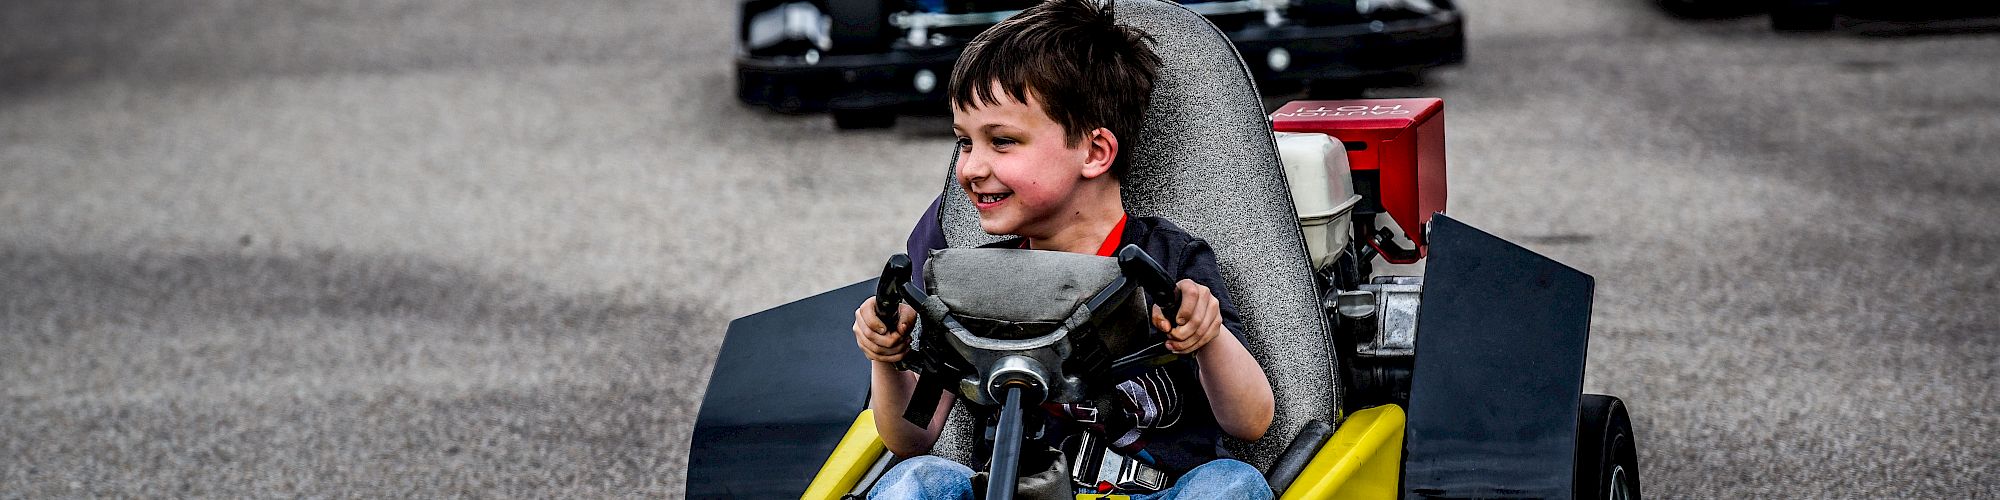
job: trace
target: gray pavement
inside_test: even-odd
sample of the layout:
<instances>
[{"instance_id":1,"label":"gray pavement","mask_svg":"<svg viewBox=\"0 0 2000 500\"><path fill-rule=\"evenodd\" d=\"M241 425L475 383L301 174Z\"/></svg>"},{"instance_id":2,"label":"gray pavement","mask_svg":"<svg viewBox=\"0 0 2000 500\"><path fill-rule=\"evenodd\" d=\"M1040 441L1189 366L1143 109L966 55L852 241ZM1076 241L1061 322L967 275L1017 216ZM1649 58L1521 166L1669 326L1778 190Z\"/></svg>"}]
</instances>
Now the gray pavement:
<instances>
[{"instance_id":1,"label":"gray pavement","mask_svg":"<svg viewBox=\"0 0 2000 500\"><path fill-rule=\"evenodd\" d=\"M823 116L780 116L740 106L731 97L729 2L181 2L24 0L0 7L0 497L477 496L680 496L688 433L727 320L869 276L936 189L950 145L939 119L907 119L896 129L836 134ZM1674 21L1642 1L1542 0L1471 4L1469 64L1378 96L1433 95L1447 99L1453 214L1596 275L1598 286L1588 388L1625 397L1636 414L1646 492L1658 498L2000 497L2000 306L2000 141L2000 34L1788 37L1769 33L1761 18Z\"/></svg>"}]
</instances>

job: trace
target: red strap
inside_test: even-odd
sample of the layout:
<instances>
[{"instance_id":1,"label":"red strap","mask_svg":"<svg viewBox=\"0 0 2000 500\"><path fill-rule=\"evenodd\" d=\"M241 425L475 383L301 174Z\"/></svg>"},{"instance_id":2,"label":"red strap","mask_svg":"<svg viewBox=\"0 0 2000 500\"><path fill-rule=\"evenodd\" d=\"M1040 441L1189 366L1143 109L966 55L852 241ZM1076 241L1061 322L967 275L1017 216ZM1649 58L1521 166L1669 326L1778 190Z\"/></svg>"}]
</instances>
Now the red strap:
<instances>
[{"instance_id":1,"label":"red strap","mask_svg":"<svg viewBox=\"0 0 2000 500\"><path fill-rule=\"evenodd\" d=\"M1101 245L1097 252L1097 256L1112 257L1120 247L1121 239L1128 215L1126 214L1121 214L1121 218Z\"/></svg>"}]
</instances>

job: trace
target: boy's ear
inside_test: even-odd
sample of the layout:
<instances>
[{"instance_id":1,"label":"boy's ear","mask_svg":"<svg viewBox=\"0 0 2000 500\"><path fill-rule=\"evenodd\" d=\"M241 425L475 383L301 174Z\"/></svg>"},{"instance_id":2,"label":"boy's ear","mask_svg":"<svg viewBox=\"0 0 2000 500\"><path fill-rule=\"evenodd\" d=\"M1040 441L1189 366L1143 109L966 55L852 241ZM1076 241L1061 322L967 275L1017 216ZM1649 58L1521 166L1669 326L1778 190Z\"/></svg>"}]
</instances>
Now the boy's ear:
<instances>
[{"instance_id":1,"label":"boy's ear","mask_svg":"<svg viewBox=\"0 0 2000 500\"><path fill-rule=\"evenodd\" d=\"M1119 150L1118 138L1107 128L1099 127L1086 134L1083 145L1087 150L1082 172L1085 178L1094 179L1104 175L1110 171Z\"/></svg>"}]
</instances>

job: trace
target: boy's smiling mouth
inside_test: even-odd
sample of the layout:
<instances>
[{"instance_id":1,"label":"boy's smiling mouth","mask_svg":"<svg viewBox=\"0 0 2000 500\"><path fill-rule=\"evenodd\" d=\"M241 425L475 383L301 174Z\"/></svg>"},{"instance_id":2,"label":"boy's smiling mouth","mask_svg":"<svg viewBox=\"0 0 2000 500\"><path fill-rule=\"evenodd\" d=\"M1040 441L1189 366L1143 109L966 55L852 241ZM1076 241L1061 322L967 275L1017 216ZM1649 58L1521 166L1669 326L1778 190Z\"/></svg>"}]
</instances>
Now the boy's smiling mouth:
<instances>
[{"instance_id":1,"label":"boy's smiling mouth","mask_svg":"<svg viewBox=\"0 0 2000 500\"><path fill-rule=\"evenodd\" d=\"M972 193L973 201L977 208L984 209L994 206L1011 197L1012 192L1002 192L998 193Z\"/></svg>"}]
</instances>

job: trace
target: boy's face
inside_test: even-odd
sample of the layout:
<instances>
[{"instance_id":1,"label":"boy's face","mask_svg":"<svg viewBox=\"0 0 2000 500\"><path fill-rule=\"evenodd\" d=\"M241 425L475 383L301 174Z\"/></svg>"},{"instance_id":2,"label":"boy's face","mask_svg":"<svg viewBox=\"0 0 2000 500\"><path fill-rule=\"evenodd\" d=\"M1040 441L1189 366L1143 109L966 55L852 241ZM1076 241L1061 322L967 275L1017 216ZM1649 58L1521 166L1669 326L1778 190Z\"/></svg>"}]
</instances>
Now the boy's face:
<instances>
[{"instance_id":1,"label":"boy's face","mask_svg":"<svg viewBox=\"0 0 2000 500\"><path fill-rule=\"evenodd\" d=\"M960 152L956 169L958 182L979 212L982 229L991 234L1007 234L1033 238L1050 236L1060 229L1072 213L1073 195L1081 183L1107 175L1114 148L1107 154L1097 133L1089 134L1074 146L1069 146L1064 127L1046 114L1032 91L1025 102L1016 101L995 85L994 92L1001 103L961 109L954 105L953 126Z\"/></svg>"}]
</instances>

